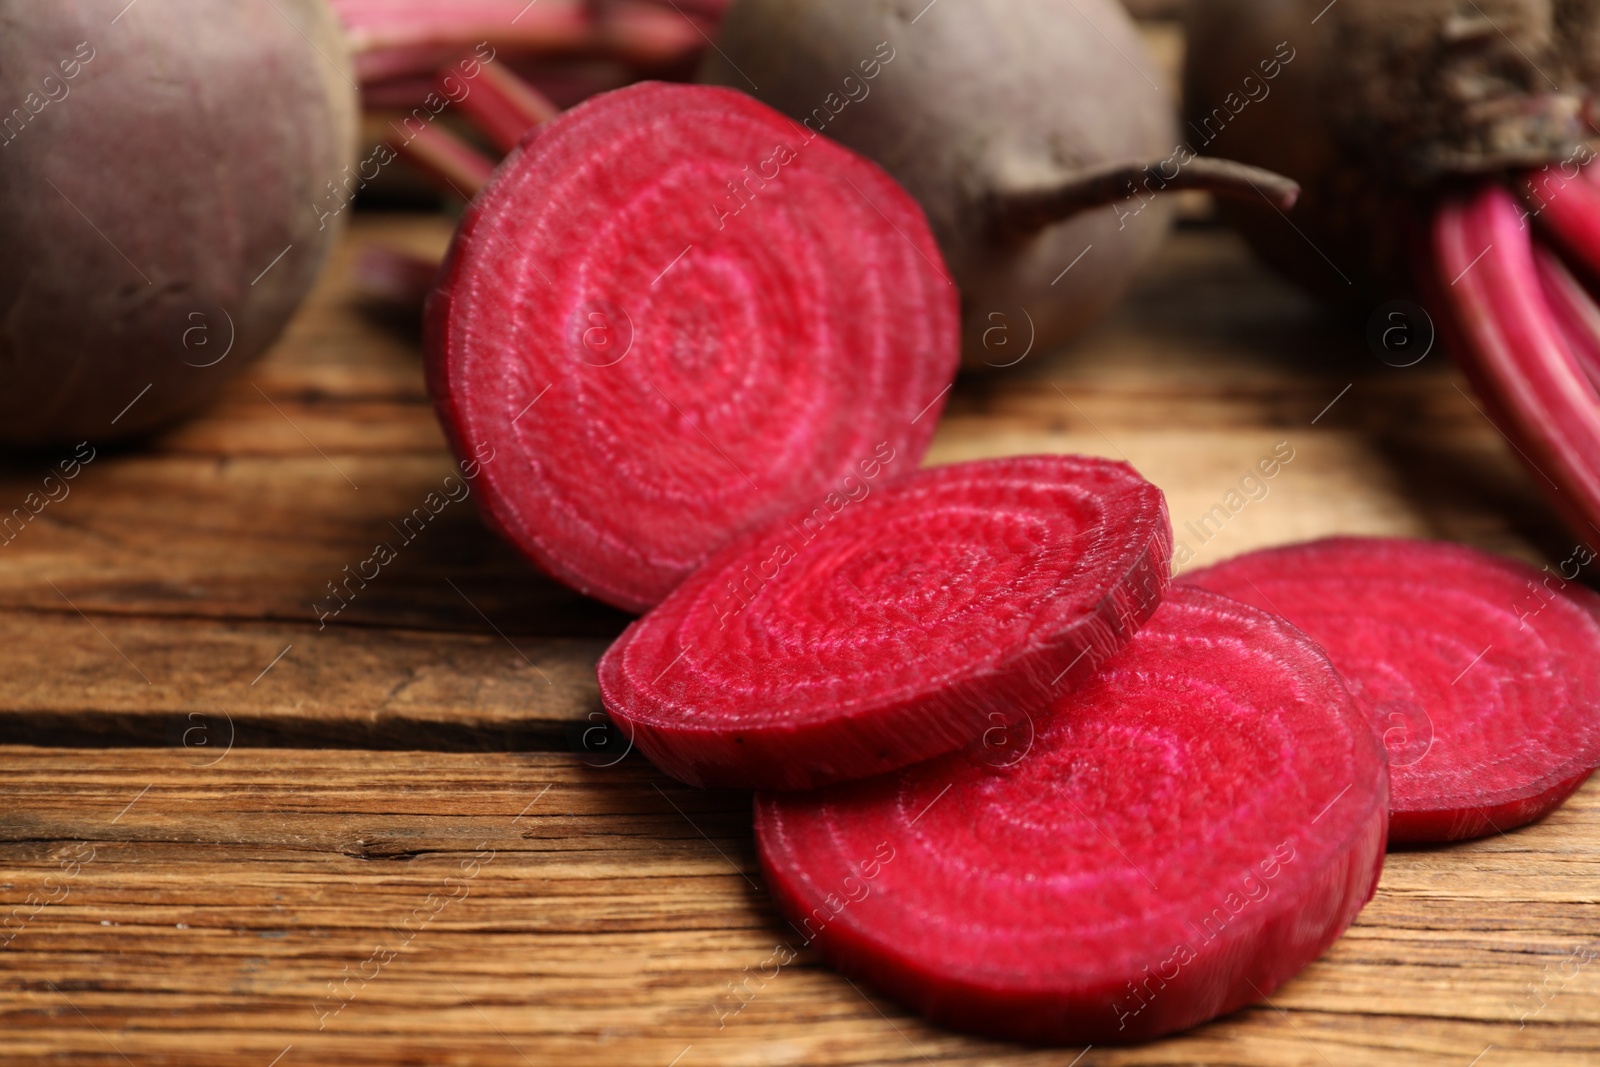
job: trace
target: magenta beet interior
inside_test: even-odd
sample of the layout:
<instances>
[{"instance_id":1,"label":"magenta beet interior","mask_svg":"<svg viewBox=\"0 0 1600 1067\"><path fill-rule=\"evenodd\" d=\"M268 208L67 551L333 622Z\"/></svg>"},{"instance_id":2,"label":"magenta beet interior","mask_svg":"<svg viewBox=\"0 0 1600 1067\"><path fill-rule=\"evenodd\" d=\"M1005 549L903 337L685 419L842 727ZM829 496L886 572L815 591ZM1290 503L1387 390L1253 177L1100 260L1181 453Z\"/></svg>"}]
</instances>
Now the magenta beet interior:
<instances>
[{"instance_id":1,"label":"magenta beet interior","mask_svg":"<svg viewBox=\"0 0 1600 1067\"><path fill-rule=\"evenodd\" d=\"M794 929L847 974L866 980L947 1025L1015 1039L1057 1042L1131 1042L1189 1026L1263 997L1321 953L1352 920L1374 890L1385 843L1387 775L1381 750L1364 716L1319 648L1283 620L1199 589L1175 587L1129 645L1079 691L1061 699L1018 760L998 766L978 747L880 778L808 794L761 794L757 802L758 845L768 885Z\"/></svg>"},{"instance_id":2,"label":"magenta beet interior","mask_svg":"<svg viewBox=\"0 0 1600 1067\"><path fill-rule=\"evenodd\" d=\"M453 445L462 457L484 458L482 502L493 524L546 572L582 591L634 612L650 607L732 537L805 504L856 491L881 450L895 455L878 470L879 484L911 473L927 446L959 357L957 297L919 207L877 167L741 94L718 88L644 83L593 98L535 130L503 165L467 212L429 305L426 343L431 391Z\"/></svg>"},{"instance_id":3,"label":"magenta beet interior","mask_svg":"<svg viewBox=\"0 0 1600 1067\"><path fill-rule=\"evenodd\" d=\"M1323 646L1369 714L1388 751L1392 776L1392 839L1399 841L1451 840L1508 829L1553 809L1600 761L1600 627L1594 594L1557 575L1456 544L1394 539L1338 538L1256 552L1186 576L1182 580L1282 614Z\"/></svg>"},{"instance_id":4,"label":"magenta beet interior","mask_svg":"<svg viewBox=\"0 0 1600 1067\"><path fill-rule=\"evenodd\" d=\"M1085 457L1039 456L958 464L921 471L906 481L866 491L858 500L797 512L726 550L624 633L599 664L602 698L625 732L664 770L693 784L797 789L879 773L965 745L1017 721L1043 710L1124 644L1154 608L1166 583L1172 538L1162 493L1123 463Z\"/></svg>"}]
</instances>

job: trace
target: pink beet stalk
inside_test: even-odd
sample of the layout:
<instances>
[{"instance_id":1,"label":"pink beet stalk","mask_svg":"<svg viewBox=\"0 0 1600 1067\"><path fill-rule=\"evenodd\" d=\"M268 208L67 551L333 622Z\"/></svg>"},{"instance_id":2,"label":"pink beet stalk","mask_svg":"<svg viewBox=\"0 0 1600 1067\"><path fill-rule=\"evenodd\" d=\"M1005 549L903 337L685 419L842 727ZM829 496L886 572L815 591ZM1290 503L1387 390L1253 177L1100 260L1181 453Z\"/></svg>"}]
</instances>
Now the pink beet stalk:
<instances>
[{"instance_id":1,"label":"pink beet stalk","mask_svg":"<svg viewBox=\"0 0 1600 1067\"><path fill-rule=\"evenodd\" d=\"M358 56L418 46L452 46L457 52L483 41L528 49L547 49L580 46L589 40L595 26L589 5L582 0L540 0L532 5L523 0L331 0L344 26L352 49Z\"/></svg>"},{"instance_id":2,"label":"pink beet stalk","mask_svg":"<svg viewBox=\"0 0 1600 1067\"><path fill-rule=\"evenodd\" d=\"M1556 327L1574 357L1585 372L1592 386L1600 390L1600 307L1559 257L1547 249L1536 246L1534 252L1536 269Z\"/></svg>"},{"instance_id":3,"label":"pink beet stalk","mask_svg":"<svg viewBox=\"0 0 1600 1067\"><path fill-rule=\"evenodd\" d=\"M1505 423L1502 427L1541 482L1555 488L1554 500L1579 530L1600 530L1600 399L1559 331L1539 279L1531 236L1516 200L1507 189L1492 183L1466 196L1445 200L1434 218L1433 243L1440 286L1450 317L1459 330L1464 365L1484 396L1492 397Z\"/></svg>"},{"instance_id":4,"label":"pink beet stalk","mask_svg":"<svg viewBox=\"0 0 1600 1067\"><path fill-rule=\"evenodd\" d=\"M354 278L357 287L366 297L400 309L419 312L438 272L439 260L417 255L388 245L374 245L363 250L355 263Z\"/></svg>"},{"instance_id":5,"label":"pink beet stalk","mask_svg":"<svg viewBox=\"0 0 1600 1067\"><path fill-rule=\"evenodd\" d=\"M494 162L458 136L436 123L429 123L409 132L408 138L396 142L396 148L406 159L443 188L447 188L470 200L487 181L494 168Z\"/></svg>"},{"instance_id":6,"label":"pink beet stalk","mask_svg":"<svg viewBox=\"0 0 1600 1067\"><path fill-rule=\"evenodd\" d=\"M534 5L518 0L335 0L334 5L341 19L363 85L431 71L465 49L486 45L496 53L561 58L589 57L619 61L636 68L656 70L690 62L705 48L714 24L709 17L648 2L587 3L582 0L542 0Z\"/></svg>"},{"instance_id":7,"label":"pink beet stalk","mask_svg":"<svg viewBox=\"0 0 1600 1067\"><path fill-rule=\"evenodd\" d=\"M530 84L502 65L488 65L483 67L475 84L459 102L459 107L502 153L509 152L529 129L553 118L559 111L558 107Z\"/></svg>"},{"instance_id":8,"label":"pink beet stalk","mask_svg":"<svg viewBox=\"0 0 1600 1067\"><path fill-rule=\"evenodd\" d=\"M1592 274L1600 275L1600 186L1576 178L1568 179L1546 172L1530 176L1524 183L1530 212L1563 253Z\"/></svg>"}]
</instances>

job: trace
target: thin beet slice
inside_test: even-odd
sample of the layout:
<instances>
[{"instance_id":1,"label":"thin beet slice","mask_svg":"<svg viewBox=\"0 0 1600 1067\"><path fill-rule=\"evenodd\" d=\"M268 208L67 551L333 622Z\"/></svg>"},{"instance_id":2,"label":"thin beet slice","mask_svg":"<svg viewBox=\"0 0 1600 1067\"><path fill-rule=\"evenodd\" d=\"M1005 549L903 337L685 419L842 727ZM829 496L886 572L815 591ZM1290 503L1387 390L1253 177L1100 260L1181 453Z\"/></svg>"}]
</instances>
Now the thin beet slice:
<instances>
[{"instance_id":1,"label":"thin beet slice","mask_svg":"<svg viewBox=\"0 0 1600 1067\"><path fill-rule=\"evenodd\" d=\"M1183 580L1280 613L1322 644L1383 736L1392 767L1391 839L1398 842L1436 842L1473 838L1527 823L1555 809L1600 763L1600 598L1560 576L1456 544L1395 539L1338 538L1254 552L1187 576ZM1583 560L1567 560L1573 578Z\"/></svg>"},{"instance_id":2,"label":"thin beet slice","mask_svg":"<svg viewBox=\"0 0 1600 1067\"><path fill-rule=\"evenodd\" d=\"M1285 620L1201 590L1175 587L1133 641L1081 690L1061 699L1021 759L996 767L980 746L874 780L803 795L761 794L755 803L758 846L768 887L797 933L847 974L865 979L945 1025L1011 1039L1058 1043L1138 1041L1193 1025L1262 998L1322 953L1353 919L1375 889L1386 841L1387 774L1381 750L1361 711L1320 649Z\"/></svg>"},{"instance_id":3,"label":"thin beet slice","mask_svg":"<svg viewBox=\"0 0 1600 1067\"><path fill-rule=\"evenodd\" d=\"M876 774L955 749L984 736L995 761L1011 759L1027 730L1017 725L1093 672L1153 611L1167 580L1172 535L1162 493L1125 464L1087 457L1039 456L959 464L926 470L883 489L864 471L849 496L834 493L726 549L624 633L598 665L604 705L648 757L673 776L695 785L797 789Z\"/></svg>"},{"instance_id":4,"label":"thin beet slice","mask_svg":"<svg viewBox=\"0 0 1600 1067\"><path fill-rule=\"evenodd\" d=\"M457 453L482 460L481 500L492 522L542 569L575 588L632 611L647 609L736 534L855 484L880 447L895 454L882 477L910 474L926 447L959 357L957 300L919 207L873 164L821 138L806 144L793 123L741 93L715 88L644 83L593 98L537 128L499 169L465 216L429 304L426 327L430 390Z\"/></svg>"}]
</instances>

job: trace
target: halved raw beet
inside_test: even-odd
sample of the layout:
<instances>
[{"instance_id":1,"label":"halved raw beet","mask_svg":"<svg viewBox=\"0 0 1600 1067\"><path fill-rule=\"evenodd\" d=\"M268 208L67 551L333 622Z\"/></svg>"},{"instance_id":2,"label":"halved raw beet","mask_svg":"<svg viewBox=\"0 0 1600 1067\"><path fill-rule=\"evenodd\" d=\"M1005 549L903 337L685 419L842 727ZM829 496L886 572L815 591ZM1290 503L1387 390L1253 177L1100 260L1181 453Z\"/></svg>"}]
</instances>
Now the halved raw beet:
<instances>
[{"instance_id":1,"label":"halved raw beet","mask_svg":"<svg viewBox=\"0 0 1600 1067\"><path fill-rule=\"evenodd\" d=\"M1148 624L1083 689L1060 700L1021 760L996 767L978 747L870 781L802 795L761 794L755 803L758 846L768 888L798 934L847 974L866 980L945 1025L1010 1039L1055 1043L1134 1042L1197 1024L1266 996L1323 952L1353 919L1375 889L1385 846L1387 774L1382 752L1363 714L1320 649L1288 622L1225 597L1174 587Z\"/></svg>"},{"instance_id":2,"label":"halved raw beet","mask_svg":"<svg viewBox=\"0 0 1600 1067\"><path fill-rule=\"evenodd\" d=\"M1183 577L1185 581L1285 615L1324 647L1369 715L1389 752L1392 780L1390 839L1397 842L1440 842L1478 837L1536 820L1562 803L1600 761L1600 597L1574 584L1560 576L1456 544L1398 539L1337 538L1254 552Z\"/></svg>"},{"instance_id":3,"label":"halved raw beet","mask_svg":"<svg viewBox=\"0 0 1600 1067\"><path fill-rule=\"evenodd\" d=\"M430 392L460 457L484 459L481 500L492 522L542 569L579 590L629 610L646 610L730 539L839 488L885 441L898 457L887 476L910 473L925 449L959 358L957 297L919 207L875 165L807 131L743 94L719 88L643 83L593 98L535 129L497 170L462 222L427 308L426 337Z\"/></svg>"},{"instance_id":4,"label":"halved raw beet","mask_svg":"<svg viewBox=\"0 0 1600 1067\"><path fill-rule=\"evenodd\" d=\"M599 681L605 706L642 751L666 772L694 785L798 789L882 773L985 738L991 760L1012 760L1030 735L1024 723L1120 648L1154 609L1167 582L1172 534L1162 493L1125 464L1087 457L1041 456L966 463L930 469L881 490L865 479L822 498L722 552L622 635L599 663Z\"/></svg>"}]
</instances>

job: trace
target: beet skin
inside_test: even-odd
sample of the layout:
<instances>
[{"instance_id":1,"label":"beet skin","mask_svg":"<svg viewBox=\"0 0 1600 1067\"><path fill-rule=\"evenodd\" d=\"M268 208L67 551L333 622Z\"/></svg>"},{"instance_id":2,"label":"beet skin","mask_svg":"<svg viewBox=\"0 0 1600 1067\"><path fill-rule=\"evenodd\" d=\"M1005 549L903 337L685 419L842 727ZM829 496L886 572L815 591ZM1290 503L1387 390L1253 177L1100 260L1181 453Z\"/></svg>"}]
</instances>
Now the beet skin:
<instances>
[{"instance_id":1,"label":"beet skin","mask_svg":"<svg viewBox=\"0 0 1600 1067\"><path fill-rule=\"evenodd\" d=\"M7 249L0 261L0 443L36 445L125 437L150 430L198 407L275 339L312 284L337 230L347 164L352 164L356 101L339 27L322 0L163 0L126 5L126 0L14 0L0 8L0 227Z\"/></svg>"}]
</instances>

